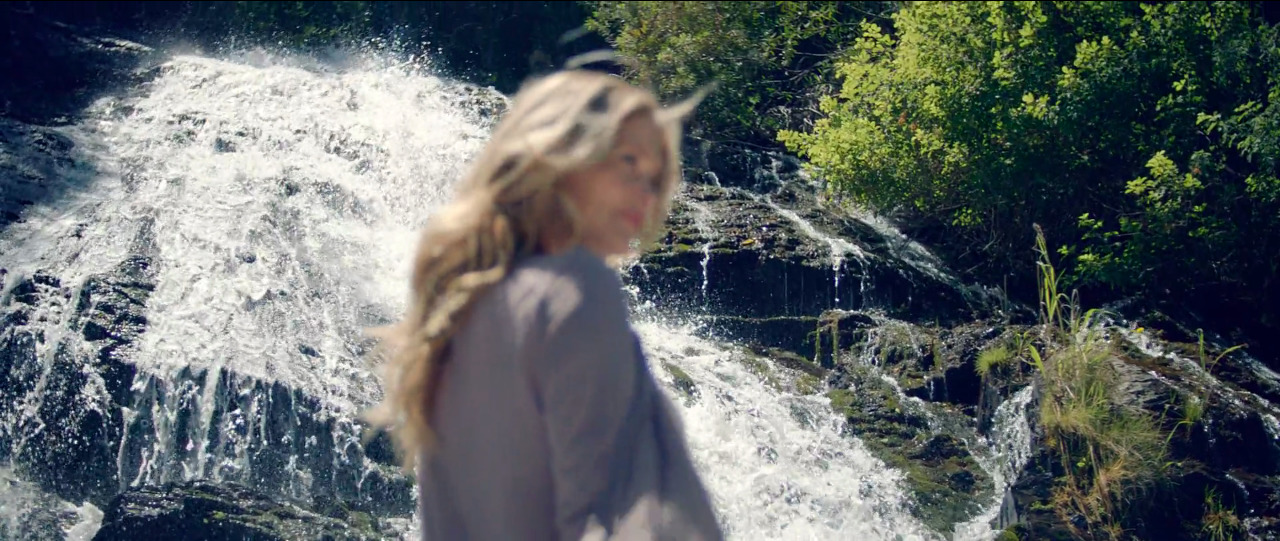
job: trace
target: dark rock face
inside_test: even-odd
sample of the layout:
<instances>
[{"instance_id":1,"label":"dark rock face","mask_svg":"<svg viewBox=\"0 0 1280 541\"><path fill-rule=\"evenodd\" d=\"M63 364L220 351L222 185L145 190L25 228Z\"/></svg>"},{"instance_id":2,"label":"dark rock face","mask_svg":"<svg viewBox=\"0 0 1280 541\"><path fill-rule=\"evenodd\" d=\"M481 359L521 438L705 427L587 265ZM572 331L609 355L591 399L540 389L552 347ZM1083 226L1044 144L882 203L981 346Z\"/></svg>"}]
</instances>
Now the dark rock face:
<instances>
[{"instance_id":1,"label":"dark rock face","mask_svg":"<svg viewBox=\"0 0 1280 541\"><path fill-rule=\"evenodd\" d=\"M657 249L645 255L628 273L629 282L652 294L655 301L674 309L758 319L815 316L831 309L878 309L902 319L926 321L960 321L975 312L989 309L964 289L944 282L900 259L886 245L882 235L864 223L818 207L817 202L791 185L779 194L769 196L697 184L688 186L687 198L677 200L667 236ZM813 232L804 230L812 223Z\"/></svg>"},{"instance_id":2,"label":"dark rock face","mask_svg":"<svg viewBox=\"0 0 1280 541\"><path fill-rule=\"evenodd\" d=\"M1155 355L1151 348L1140 348L1118 335L1111 340L1115 351L1123 353L1105 360L1116 380L1112 400L1119 407L1145 411L1161 422L1161 428L1168 437L1168 462L1156 485L1145 489L1140 497L1127 499L1121 525L1139 538L1180 540L1205 539L1204 525L1216 515L1230 517L1225 522L1236 525L1227 531L1239 539L1247 534L1263 539L1275 539L1280 529L1272 518L1280 501L1278 467L1280 463L1280 440L1276 429L1277 409L1270 402L1227 379L1214 377L1190 359L1176 353L1188 351L1186 344L1151 339L1156 351L1172 352ZM1076 539L1071 526L1084 530L1084 518L1061 514L1063 507L1054 503L1052 491L1062 473L1060 459L1045 444L1042 430L1033 431L1033 457L1019 475L1005 506L1020 519L1013 531L1023 538L1046 539ZM991 378L984 384L997 389L1012 379ZM1198 415L1190 404L1201 404Z\"/></svg>"},{"instance_id":3,"label":"dark rock face","mask_svg":"<svg viewBox=\"0 0 1280 541\"><path fill-rule=\"evenodd\" d=\"M101 528L93 539L99 541L142 539L169 540L220 540L237 539L266 541L303 539L358 540L384 539L395 535L389 527L365 513L353 512L336 507L328 509L328 516L309 511L294 503L267 496L238 484L197 481L187 484L140 488L125 492L116 497L105 511Z\"/></svg>"},{"instance_id":4,"label":"dark rock face","mask_svg":"<svg viewBox=\"0 0 1280 541\"><path fill-rule=\"evenodd\" d=\"M155 53L150 48L108 36L93 35L64 24L47 20L26 9L19 2L0 6L0 115L28 123L44 125L56 125L70 123L75 115L95 98L129 81L134 70Z\"/></svg>"},{"instance_id":5,"label":"dark rock face","mask_svg":"<svg viewBox=\"0 0 1280 541\"><path fill-rule=\"evenodd\" d=\"M114 465L124 424L117 400L128 396L134 368L116 359L115 352L132 341L146 326L142 308L153 287L148 256L131 257L112 272L90 278L77 292L54 277L40 272L15 285L11 291L0 340L0 360L5 368L0 374L0 439L0 458L7 458L48 484L51 491L70 501L104 501L115 493L119 482ZM45 336L45 327L33 325L65 311L72 313L67 325L84 338ZM94 351L85 356L78 345L87 342Z\"/></svg>"},{"instance_id":6,"label":"dark rock face","mask_svg":"<svg viewBox=\"0 0 1280 541\"><path fill-rule=\"evenodd\" d=\"M21 221L23 210L36 202L55 195L67 184L62 173L74 163L69 153L74 147L74 142L52 129L24 124L0 117L0 194L0 230L15 222Z\"/></svg>"}]
</instances>

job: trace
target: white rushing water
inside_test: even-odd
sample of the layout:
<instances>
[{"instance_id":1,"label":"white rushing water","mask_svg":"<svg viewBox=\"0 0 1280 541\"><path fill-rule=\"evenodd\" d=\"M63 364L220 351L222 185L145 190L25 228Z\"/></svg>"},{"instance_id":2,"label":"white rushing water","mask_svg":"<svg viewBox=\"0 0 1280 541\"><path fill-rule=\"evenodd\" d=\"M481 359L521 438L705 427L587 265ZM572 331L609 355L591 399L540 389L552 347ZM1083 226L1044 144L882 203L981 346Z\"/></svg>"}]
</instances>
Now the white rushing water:
<instances>
[{"instance_id":1,"label":"white rushing water","mask_svg":"<svg viewBox=\"0 0 1280 541\"><path fill-rule=\"evenodd\" d=\"M375 58L355 58L340 66L248 53L231 60L189 56L175 57L135 96L103 99L92 107L83 123L59 129L76 143L78 161L63 172L76 189L30 207L21 221L0 233L0 250L13 277L43 270L74 286L130 257L139 231L149 227L157 286L146 305L147 329L125 355L144 374L166 381L184 370L213 375L217 369L288 386L320 399L330 413L348 419L378 398L377 384L360 358L364 329L400 312L418 227L446 200L468 161L484 144L490 125L473 107L459 105L475 96L467 88L406 65ZM677 397L664 362L680 367L697 385L701 396L683 409L690 443L731 539L934 539L907 511L900 473L871 456L856 439L840 435L841 422L822 395L797 396L773 389L745 367L732 346L697 337L692 330L646 321L638 327L657 374ZM788 210L777 209L830 246L837 279L843 256L866 257L849 242L821 235ZM67 535L83 539L102 516L75 501ZM184 387L195 402L214 390L210 383ZM54 334L68 326L52 312L46 330ZM211 475L200 468L183 467L182 476ZM158 409L157 418L177 416L175 411Z\"/></svg>"},{"instance_id":2,"label":"white rushing water","mask_svg":"<svg viewBox=\"0 0 1280 541\"><path fill-rule=\"evenodd\" d=\"M825 395L799 396L772 389L760 374L749 370L740 351L695 336L690 331L658 323L643 323L636 327L655 371L676 403L684 403L664 362L672 364L696 382L699 398L683 410L689 443L731 539L844 539L893 540L936 539L906 512L900 474L869 454L858 441L840 435L843 420L832 411ZM762 359L771 375L782 371L768 360Z\"/></svg>"},{"instance_id":3,"label":"white rushing water","mask_svg":"<svg viewBox=\"0 0 1280 541\"><path fill-rule=\"evenodd\" d=\"M60 537L68 541L90 541L101 525L103 514L101 510L89 503L75 505L45 493L31 483L24 481L9 468L0 467L0 539L50 539Z\"/></svg>"},{"instance_id":4,"label":"white rushing water","mask_svg":"<svg viewBox=\"0 0 1280 541\"><path fill-rule=\"evenodd\" d=\"M1027 408L1033 396L1034 386L1027 385L999 405L993 419L988 453L974 453L976 461L994 478L994 499L983 512L973 519L955 526L955 539L988 539L992 534L990 525L1001 511L1001 502L1007 489L1017 481L1017 474L1031 458L1031 430L1027 415Z\"/></svg>"},{"instance_id":5,"label":"white rushing water","mask_svg":"<svg viewBox=\"0 0 1280 541\"><path fill-rule=\"evenodd\" d=\"M837 293L833 301L838 307L840 300L838 295L840 282L840 276L846 255L852 256L865 270L867 255L858 246L842 238L830 236L818 231L813 225L799 216L792 210L783 208L767 197L762 197L763 201L774 211L796 224L805 235L828 246L832 264L833 286ZM860 292L865 293L866 285L864 273L860 286Z\"/></svg>"},{"instance_id":6,"label":"white rushing water","mask_svg":"<svg viewBox=\"0 0 1280 541\"><path fill-rule=\"evenodd\" d=\"M702 273L701 294L704 305L707 300L707 291L709 284L708 268L711 257L710 249L713 239L713 234L709 224L712 219L709 209L703 204L695 200L689 200L688 204L694 211L693 215L694 223L699 232L705 239L700 249L703 257L700 263Z\"/></svg>"}]
</instances>

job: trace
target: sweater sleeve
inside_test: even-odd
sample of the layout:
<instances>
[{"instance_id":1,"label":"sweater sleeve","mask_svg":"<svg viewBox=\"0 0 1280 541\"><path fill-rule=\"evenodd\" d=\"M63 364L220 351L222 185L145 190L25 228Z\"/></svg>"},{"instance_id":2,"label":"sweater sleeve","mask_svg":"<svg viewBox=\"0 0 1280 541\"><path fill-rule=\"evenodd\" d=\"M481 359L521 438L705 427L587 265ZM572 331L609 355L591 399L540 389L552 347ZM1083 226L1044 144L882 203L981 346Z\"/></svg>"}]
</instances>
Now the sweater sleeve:
<instances>
[{"instance_id":1,"label":"sweater sleeve","mask_svg":"<svg viewBox=\"0 0 1280 541\"><path fill-rule=\"evenodd\" d=\"M608 488L611 478L619 473L611 471L615 443L623 430L636 430L624 422L634 394L636 380L634 341L627 319L626 304L618 278L602 266L562 276L550 284L543 299L543 315L546 326L541 345L527 355L549 442L555 499L556 523L560 540L579 541L587 527L595 504Z\"/></svg>"}]
</instances>

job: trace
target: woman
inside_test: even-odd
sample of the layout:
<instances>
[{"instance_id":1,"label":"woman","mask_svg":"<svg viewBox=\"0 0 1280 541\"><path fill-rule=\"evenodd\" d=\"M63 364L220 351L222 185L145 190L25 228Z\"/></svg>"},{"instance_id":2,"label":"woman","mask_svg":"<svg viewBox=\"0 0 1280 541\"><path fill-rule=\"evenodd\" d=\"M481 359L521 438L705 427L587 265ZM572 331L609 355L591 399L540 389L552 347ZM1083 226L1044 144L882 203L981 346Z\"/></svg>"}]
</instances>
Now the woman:
<instances>
[{"instance_id":1,"label":"woman","mask_svg":"<svg viewBox=\"0 0 1280 541\"><path fill-rule=\"evenodd\" d=\"M681 122L702 96L663 109L651 94L603 73L564 70L525 85L462 184L457 199L427 226L416 258L408 317L382 334L389 356L384 372L386 397L370 419L390 429L408 466L417 465L424 538L431 540L584 539L722 539L715 515L689 456L677 415L649 372L631 327L618 273L607 264L628 255L634 242L651 243L665 220L680 179Z\"/></svg>"}]
</instances>

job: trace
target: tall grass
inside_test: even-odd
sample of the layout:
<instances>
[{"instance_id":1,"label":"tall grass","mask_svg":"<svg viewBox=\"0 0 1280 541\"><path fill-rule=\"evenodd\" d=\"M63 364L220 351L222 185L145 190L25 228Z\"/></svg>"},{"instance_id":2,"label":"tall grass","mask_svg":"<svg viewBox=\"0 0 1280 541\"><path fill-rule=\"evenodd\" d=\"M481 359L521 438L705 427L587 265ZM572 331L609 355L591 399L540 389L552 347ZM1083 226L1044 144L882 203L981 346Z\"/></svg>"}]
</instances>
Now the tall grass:
<instances>
[{"instance_id":1,"label":"tall grass","mask_svg":"<svg viewBox=\"0 0 1280 541\"><path fill-rule=\"evenodd\" d=\"M1085 539L1122 539L1125 533L1121 525L1128 505L1154 485L1160 477L1167 452L1167 439L1152 413L1115 403L1117 376L1112 360L1118 357L1105 337L1098 310L1082 310L1075 294L1068 296L1058 290L1058 276L1050 260L1043 231L1036 226L1041 327L1043 352L1031 344L1027 353L1041 376L1042 394L1039 413L1047 445L1060 462L1062 475L1053 491L1052 503L1063 522L1078 536Z\"/></svg>"}]
</instances>

